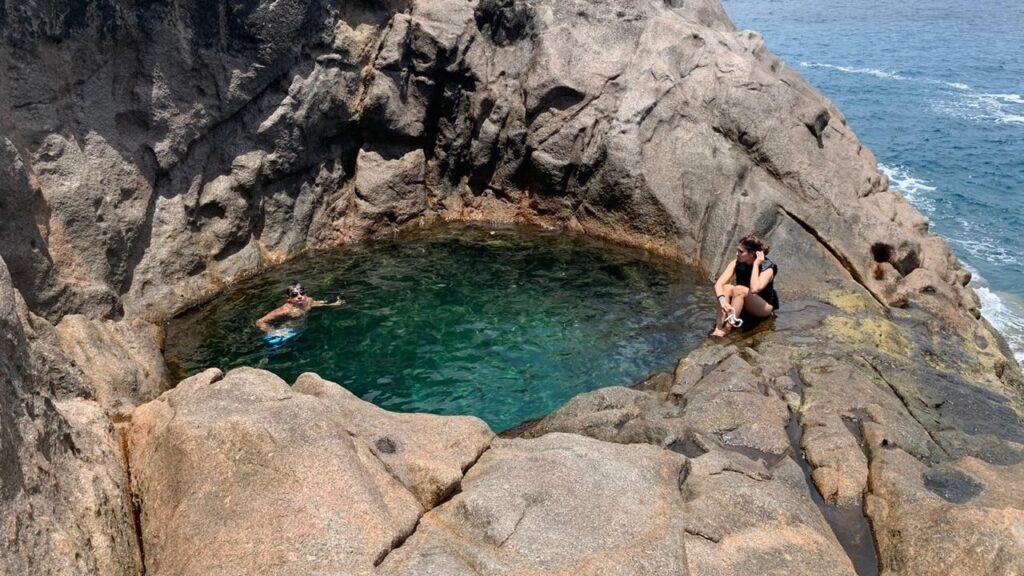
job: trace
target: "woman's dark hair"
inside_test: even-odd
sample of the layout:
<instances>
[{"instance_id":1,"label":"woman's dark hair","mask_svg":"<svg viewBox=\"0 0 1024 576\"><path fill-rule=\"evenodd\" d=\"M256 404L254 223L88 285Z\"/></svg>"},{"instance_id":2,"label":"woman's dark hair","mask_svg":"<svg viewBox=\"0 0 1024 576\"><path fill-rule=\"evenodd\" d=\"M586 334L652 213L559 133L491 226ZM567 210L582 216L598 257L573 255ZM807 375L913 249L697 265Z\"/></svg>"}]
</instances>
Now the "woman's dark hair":
<instances>
[{"instance_id":1,"label":"woman's dark hair","mask_svg":"<svg viewBox=\"0 0 1024 576\"><path fill-rule=\"evenodd\" d=\"M305 291L301 283L296 283L289 286L286 290L286 296L291 297L300 296L305 294Z\"/></svg>"},{"instance_id":2,"label":"woman's dark hair","mask_svg":"<svg viewBox=\"0 0 1024 576\"><path fill-rule=\"evenodd\" d=\"M758 251L762 251L766 256L770 250L770 245L755 234L749 234L738 241L739 243L747 252L755 253Z\"/></svg>"}]
</instances>

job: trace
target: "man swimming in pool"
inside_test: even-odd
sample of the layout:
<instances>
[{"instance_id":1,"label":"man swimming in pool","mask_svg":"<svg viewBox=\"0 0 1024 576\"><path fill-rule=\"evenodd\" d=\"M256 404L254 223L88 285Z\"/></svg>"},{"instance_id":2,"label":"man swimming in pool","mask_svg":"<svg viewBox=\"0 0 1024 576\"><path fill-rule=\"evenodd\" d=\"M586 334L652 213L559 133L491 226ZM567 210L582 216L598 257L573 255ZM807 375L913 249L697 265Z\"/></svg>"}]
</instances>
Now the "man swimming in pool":
<instances>
[{"instance_id":1,"label":"man swimming in pool","mask_svg":"<svg viewBox=\"0 0 1024 576\"><path fill-rule=\"evenodd\" d=\"M332 301L315 300L308 296L300 283L296 283L289 286L286 291L286 302L279 307L269 312L256 321L256 326L265 333L271 333L282 323L305 316L311 308L323 306L336 306L344 304L344 300L339 297Z\"/></svg>"}]
</instances>

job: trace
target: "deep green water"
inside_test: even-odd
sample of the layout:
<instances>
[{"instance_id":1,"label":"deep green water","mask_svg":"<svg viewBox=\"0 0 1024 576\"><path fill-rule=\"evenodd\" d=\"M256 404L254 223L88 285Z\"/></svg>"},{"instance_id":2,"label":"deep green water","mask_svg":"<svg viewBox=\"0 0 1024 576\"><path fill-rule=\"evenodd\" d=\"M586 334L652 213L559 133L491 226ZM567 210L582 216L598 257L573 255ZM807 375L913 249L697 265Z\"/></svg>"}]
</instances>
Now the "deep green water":
<instances>
[{"instance_id":1,"label":"deep green water","mask_svg":"<svg viewBox=\"0 0 1024 576\"><path fill-rule=\"evenodd\" d=\"M589 238L528 228L446 227L389 240L369 242L295 261L240 286L169 325L167 359L178 377L215 366L225 369L246 365L268 369L289 382L309 370L390 411L477 415L498 431L547 414L578 393L610 385L629 385L657 370L671 370L679 357L702 342L714 320L710 284L691 269L637 250L614 246ZM299 328L299 335L278 347L267 346L253 321L282 302L284 287L300 280L313 297L344 296L345 307L313 309Z\"/></svg>"}]
</instances>

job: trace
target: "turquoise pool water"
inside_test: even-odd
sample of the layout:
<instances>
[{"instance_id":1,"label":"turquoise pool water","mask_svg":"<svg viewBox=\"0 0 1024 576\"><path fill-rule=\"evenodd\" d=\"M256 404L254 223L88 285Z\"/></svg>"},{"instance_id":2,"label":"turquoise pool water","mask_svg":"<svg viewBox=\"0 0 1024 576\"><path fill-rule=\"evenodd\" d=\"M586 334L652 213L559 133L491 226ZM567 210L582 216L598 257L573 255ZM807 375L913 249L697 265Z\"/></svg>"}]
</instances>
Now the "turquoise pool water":
<instances>
[{"instance_id":1,"label":"turquoise pool water","mask_svg":"<svg viewBox=\"0 0 1024 576\"><path fill-rule=\"evenodd\" d=\"M629 385L657 370L671 370L679 357L703 341L714 319L710 285L692 269L641 251L607 244L590 238L529 228L481 228L454 226L363 244L299 259L244 284L171 323L168 330L168 363L179 378L215 366L225 369L245 365L268 369L291 383L300 374L310 370L391 411L479 415L497 432L549 413L576 394L610 385ZM253 324L262 314L282 303L285 286L299 280L315 298L340 295L348 301L343 307L313 309L296 329L297 335L281 345L269 345Z\"/></svg>"}]
</instances>

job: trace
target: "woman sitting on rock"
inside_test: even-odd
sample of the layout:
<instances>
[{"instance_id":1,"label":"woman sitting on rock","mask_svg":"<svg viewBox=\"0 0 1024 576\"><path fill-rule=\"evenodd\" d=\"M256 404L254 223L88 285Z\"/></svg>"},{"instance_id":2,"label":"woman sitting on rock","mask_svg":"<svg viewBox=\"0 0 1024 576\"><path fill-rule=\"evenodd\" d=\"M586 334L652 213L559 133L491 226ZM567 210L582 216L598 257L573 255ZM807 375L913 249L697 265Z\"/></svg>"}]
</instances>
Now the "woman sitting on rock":
<instances>
[{"instance_id":1,"label":"woman sitting on rock","mask_svg":"<svg viewBox=\"0 0 1024 576\"><path fill-rule=\"evenodd\" d=\"M711 336L721 337L728 333L732 328L742 326L742 316L747 315L759 318L769 318L779 306L778 297L773 285L778 266L766 257L770 246L755 235L750 234L740 240L736 249L736 258L729 262L715 284L715 290L719 305L715 328ZM729 283L735 274L735 284Z\"/></svg>"}]
</instances>

